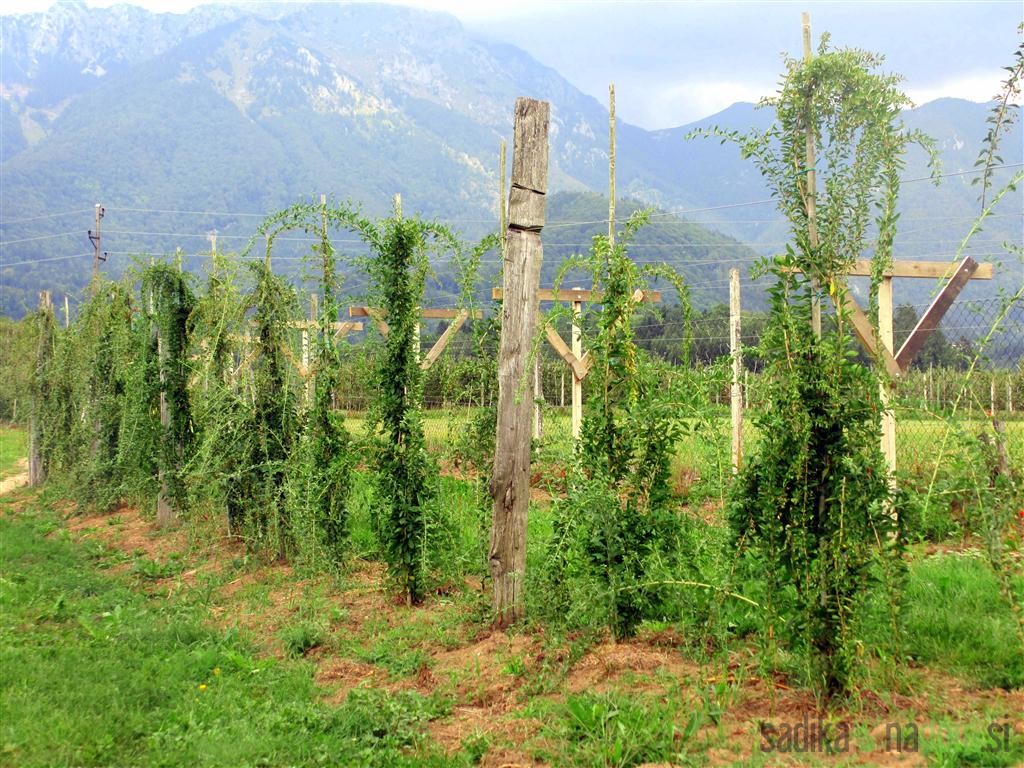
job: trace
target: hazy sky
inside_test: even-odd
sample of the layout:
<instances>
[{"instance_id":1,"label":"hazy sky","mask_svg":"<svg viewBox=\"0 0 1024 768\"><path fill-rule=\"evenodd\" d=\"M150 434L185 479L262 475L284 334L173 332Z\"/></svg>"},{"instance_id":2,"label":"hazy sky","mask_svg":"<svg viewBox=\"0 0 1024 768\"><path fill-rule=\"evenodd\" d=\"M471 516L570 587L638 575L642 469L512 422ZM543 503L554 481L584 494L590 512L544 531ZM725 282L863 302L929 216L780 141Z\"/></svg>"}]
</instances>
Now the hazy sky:
<instances>
[{"instance_id":1,"label":"hazy sky","mask_svg":"<svg viewBox=\"0 0 1024 768\"><path fill-rule=\"evenodd\" d=\"M565 76L578 87L604 101L608 83L615 82L619 117L647 128L673 127L713 113L738 100L752 101L773 91L781 69L781 52L800 53L800 11L810 10L815 34L828 30L837 45L853 45L885 54L889 70L906 75L906 91L920 103L945 95L985 101L998 91L1004 65L1009 64L1020 39L1017 28L1024 20L1024 3L1019 0L986 0L975 2L605 2L519 0L515 3L462 0L414 0L402 4L449 11L477 36L513 43ZM183 12L201 3L191 0L136 0L133 4L157 11ZM3 0L3 13L38 11L51 6L54 0ZM113 0L88 0L91 6L113 6Z\"/></svg>"}]
</instances>

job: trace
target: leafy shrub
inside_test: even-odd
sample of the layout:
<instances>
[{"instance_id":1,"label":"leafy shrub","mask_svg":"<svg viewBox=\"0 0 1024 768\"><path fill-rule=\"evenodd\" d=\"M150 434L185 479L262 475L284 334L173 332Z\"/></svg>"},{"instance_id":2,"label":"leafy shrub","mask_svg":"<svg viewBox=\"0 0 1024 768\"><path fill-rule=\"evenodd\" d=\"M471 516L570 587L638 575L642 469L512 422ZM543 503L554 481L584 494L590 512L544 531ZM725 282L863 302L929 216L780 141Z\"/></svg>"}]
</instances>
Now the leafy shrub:
<instances>
[{"instance_id":1,"label":"leafy shrub","mask_svg":"<svg viewBox=\"0 0 1024 768\"><path fill-rule=\"evenodd\" d=\"M587 401L580 442L572 467L567 498L557 503L552 572L562 609L574 602L566 592L575 583L587 583L596 594L589 602L618 638L632 634L644 616L657 615L663 592L646 578L650 562L674 558L677 541L674 533L676 521L669 485L669 465L682 429L681 415L668 398L657 370L635 343L631 321L645 287L645 274L628 258L623 241L614 244L606 237L595 237L590 257L566 264L566 269L582 264L592 271L595 289L605 291L594 337L588 340L592 397ZM644 221L643 215L632 217L623 235L631 235Z\"/></svg>"},{"instance_id":2,"label":"leafy shrub","mask_svg":"<svg viewBox=\"0 0 1024 768\"><path fill-rule=\"evenodd\" d=\"M871 309L876 313L878 289L886 265L891 264L902 153L911 141L932 147L926 137L904 129L897 115L909 100L896 88L897 78L874 73L880 59L860 50L828 50L825 37L817 56L807 61L789 60L780 93L766 103L775 108L777 121L768 129L743 136L735 132L707 131L739 143L743 156L754 160L790 222L794 244L768 268L777 281L770 291L771 311L759 349L765 368L764 410L756 420L762 439L734 487L728 515L737 550L755 549L764 566L765 593L773 622L767 637L775 637L774 617L784 608L789 641L805 652L811 684L831 696L849 689L856 660L855 629L867 597L883 577L889 590L894 642L898 642L899 541L885 463L879 444L881 405L879 388L889 384L886 375L858 363L844 279L855 259L872 247ZM818 338L812 326L813 305L829 298L836 308ZM823 191L810 188L818 172L824 177ZM776 598L791 588L794 600L784 603ZM815 145L819 169L807 165Z\"/></svg>"}]
</instances>

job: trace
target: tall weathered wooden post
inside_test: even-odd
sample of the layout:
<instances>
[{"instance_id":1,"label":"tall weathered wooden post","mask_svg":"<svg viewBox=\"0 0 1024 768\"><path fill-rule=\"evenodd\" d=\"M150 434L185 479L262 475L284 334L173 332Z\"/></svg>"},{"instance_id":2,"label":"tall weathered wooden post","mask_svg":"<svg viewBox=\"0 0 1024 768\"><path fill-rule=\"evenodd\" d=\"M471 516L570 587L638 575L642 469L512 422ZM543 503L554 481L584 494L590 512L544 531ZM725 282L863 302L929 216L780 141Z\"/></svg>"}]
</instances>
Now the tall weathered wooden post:
<instances>
[{"instance_id":1,"label":"tall weathered wooden post","mask_svg":"<svg viewBox=\"0 0 1024 768\"><path fill-rule=\"evenodd\" d=\"M537 292L543 253L540 233L545 221L545 199L547 182L549 103L520 97L516 102L511 185L504 253L502 325L498 365L499 393L495 458L490 490L494 501L489 563L493 584L493 606L497 626L507 626L524 615L523 594L525 572L530 456L531 419L534 402L533 383L528 373L528 364L539 313Z\"/></svg>"}]
</instances>

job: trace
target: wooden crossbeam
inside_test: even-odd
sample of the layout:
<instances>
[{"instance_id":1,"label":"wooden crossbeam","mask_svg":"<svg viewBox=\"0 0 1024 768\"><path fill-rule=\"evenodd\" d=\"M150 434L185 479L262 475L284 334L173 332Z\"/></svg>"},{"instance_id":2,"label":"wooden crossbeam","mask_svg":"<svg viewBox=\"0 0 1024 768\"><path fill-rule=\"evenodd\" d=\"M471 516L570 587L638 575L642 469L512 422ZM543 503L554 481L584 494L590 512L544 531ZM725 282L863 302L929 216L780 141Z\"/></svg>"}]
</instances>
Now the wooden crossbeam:
<instances>
[{"instance_id":1,"label":"wooden crossbeam","mask_svg":"<svg viewBox=\"0 0 1024 768\"><path fill-rule=\"evenodd\" d=\"M482 319L483 311L478 309L471 312L467 310L442 308L424 308L419 311L422 319L443 319L456 320L461 317L460 327L470 316L476 319ZM386 312L380 308L364 306L349 307L349 317L371 317L381 335L386 336L389 330L386 320Z\"/></svg>"},{"instance_id":2,"label":"wooden crossbeam","mask_svg":"<svg viewBox=\"0 0 1024 768\"><path fill-rule=\"evenodd\" d=\"M555 301L566 302L582 302L599 303L603 300L604 292L587 289L562 289L556 292L552 289L539 289L537 293L538 301L545 302ZM644 303L659 303L663 299L660 291L649 290L644 292L640 300ZM492 299L500 301L503 297L503 288L492 288Z\"/></svg>"},{"instance_id":3,"label":"wooden crossbeam","mask_svg":"<svg viewBox=\"0 0 1024 768\"><path fill-rule=\"evenodd\" d=\"M907 338L896 355L896 361L902 373L908 370L914 358L937 327L945 313L968 282L975 276L980 266L970 257L965 257L942 290L940 291Z\"/></svg>"},{"instance_id":4,"label":"wooden crossbeam","mask_svg":"<svg viewBox=\"0 0 1024 768\"><path fill-rule=\"evenodd\" d=\"M551 345L559 355L572 369L575 376L578 380L582 380L588 375L591 362L589 352L583 354L582 358L577 358L553 326L547 325L545 329L548 340Z\"/></svg>"},{"instance_id":5,"label":"wooden crossbeam","mask_svg":"<svg viewBox=\"0 0 1024 768\"><path fill-rule=\"evenodd\" d=\"M463 309L422 308L420 313L422 318L427 319L457 319L461 317L463 322L470 317L470 311ZM473 319L481 319L483 316L483 311L479 309L471 311Z\"/></svg>"},{"instance_id":6,"label":"wooden crossbeam","mask_svg":"<svg viewBox=\"0 0 1024 768\"><path fill-rule=\"evenodd\" d=\"M846 309L858 340L869 354L881 359L888 374L895 378L905 374L914 358L956 297L970 279L993 279L993 265L989 263L980 264L967 257L959 265L938 261L895 260L883 273L883 277L924 278L950 278L947 284L933 302L899 352L895 355L883 345L879 346L873 325L851 295L845 285L835 286L831 292L833 303ZM855 261L847 276L871 276L872 261L867 259L860 259ZM795 274L802 270L792 269Z\"/></svg>"},{"instance_id":7,"label":"wooden crossbeam","mask_svg":"<svg viewBox=\"0 0 1024 768\"><path fill-rule=\"evenodd\" d=\"M957 267L955 263L940 261L895 260L890 267L883 272L883 277L918 278L935 278L939 279L948 278L953 275ZM850 276L871 276L871 260L865 259L858 259L846 274ZM971 279L993 279L994 270L992 263L980 263ZM801 270L791 270L796 273Z\"/></svg>"},{"instance_id":8,"label":"wooden crossbeam","mask_svg":"<svg viewBox=\"0 0 1024 768\"><path fill-rule=\"evenodd\" d=\"M349 307L349 317L369 317L374 321L375 325L382 336L386 336L389 330L389 326L385 320L383 311L377 308L365 307Z\"/></svg>"},{"instance_id":9,"label":"wooden crossbeam","mask_svg":"<svg viewBox=\"0 0 1024 768\"><path fill-rule=\"evenodd\" d=\"M423 370L428 370L446 348L451 338L462 326L469 317L470 313L467 309L458 312L453 321L436 341L425 357L421 362L421 366Z\"/></svg>"},{"instance_id":10,"label":"wooden crossbeam","mask_svg":"<svg viewBox=\"0 0 1024 768\"><path fill-rule=\"evenodd\" d=\"M837 286L832 298L838 310L841 301L849 316L856 336L861 344L870 355L881 358L883 364L890 376L899 377L902 373L890 350L882 346L878 346L874 327L866 315L850 294L846 286Z\"/></svg>"},{"instance_id":11,"label":"wooden crossbeam","mask_svg":"<svg viewBox=\"0 0 1024 768\"><path fill-rule=\"evenodd\" d=\"M331 322L330 326L338 333L350 333L348 332L363 330L363 323L350 321ZM301 321L292 321L288 323L288 327L311 330L316 330L320 328L320 322L313 320L303 320Z\"/></svg>"},{"instance_id":12,"label":"wooden crossbeam","mask_svg":"<svg viewBox=\"0 0 1024 768\"><path fill-rule=\"evenodd\" d=\"M464 320L469 318L470 310L439 308L424 308L419 312L422 319L456 319L465 315ZM386 312L382 309L363 306L354 306L349 308L349 316L354 317L372 317L377 316L386 317ZM478 309L472 311L472 318L477 319L483 318L483 311Z\"/></svg>"}]
</instances>

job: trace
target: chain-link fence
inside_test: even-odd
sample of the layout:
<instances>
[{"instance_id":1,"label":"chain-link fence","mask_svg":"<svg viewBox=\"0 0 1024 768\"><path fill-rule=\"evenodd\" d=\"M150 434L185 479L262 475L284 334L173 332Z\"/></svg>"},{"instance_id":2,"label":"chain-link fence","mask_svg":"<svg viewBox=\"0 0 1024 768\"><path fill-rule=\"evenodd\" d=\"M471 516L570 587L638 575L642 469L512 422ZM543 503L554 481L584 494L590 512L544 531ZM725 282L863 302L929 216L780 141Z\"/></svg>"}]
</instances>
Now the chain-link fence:
<instances>
[{"instance_id":1,"label":"chain-link fence","mask_svg":"<svg viewBox=\"0 0 1024 768\"><path fill-rule=\"evenodd\" d=\"M908 372L898 384L894 406L897 428L897 466L909 475L930 475L941 463L951 461L964 441L998 439L1003 442L1013 466L1024 467L1024 308L1019 304L1008 306L998 299L954 303L924 345ZM910 332L917 317L927 307L906 305L897 309L894 326L897 348Z\"/></svg>"},{"instance_id":2,"label":"chain-link fence","mask_svg":"<svg viewBox=\"0 0 1024 768\"><path fill-rule=\"evenodd\" d=\"M906 375L898 382L893 407L896 420L897 467L902 474L926 478L940 463L951 459L959 442L991 434L995 416L1013 463L1024 467L1024 306L1007 306L998 299L955 303L929 338ZM674 483L681 492L698 485L709 495L724 495L731 473L729 314L723 309L700 313L692 319L639 317L635 326L637 342L666 363L666 376L685 375L690 387L699 391L700 405L677 452ZM446 349L425 369L423 385L424 429L428 448L446 468L466 468L479 459L493 425L486 420L497 400L497 337L493 327L488 336L479 330L485 319L466 322L449 340ZM572 457L572 369L544 340L536 345L534 379L536 391L535 445L540 469L558 477ZM357 434L365 431L368 409L374 397L372 377L368 377L380 348L380 337L371 330L345 345L346 374L338 391L338 406L346 412L348 427ZM742 378L745 405L744 442L747 453L756 448L757 432L752 419L762 404L763 382L758 360L747 351ZM898 306L894 319L896 348L902 344L927 306ZM447 327L447 321L425 321L421 331L421 358L425 360ZM744 314L742 341L747 348L757 345L765 317L757 313ZM682 363L685 341L689 341L689 365ZM582 384L583 401L588 397L588 381ZM570 335L567 325L560 330L567 341Z\"/></svg>"}]
</instances>

